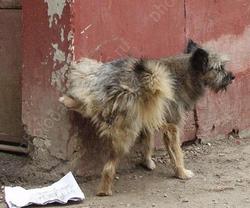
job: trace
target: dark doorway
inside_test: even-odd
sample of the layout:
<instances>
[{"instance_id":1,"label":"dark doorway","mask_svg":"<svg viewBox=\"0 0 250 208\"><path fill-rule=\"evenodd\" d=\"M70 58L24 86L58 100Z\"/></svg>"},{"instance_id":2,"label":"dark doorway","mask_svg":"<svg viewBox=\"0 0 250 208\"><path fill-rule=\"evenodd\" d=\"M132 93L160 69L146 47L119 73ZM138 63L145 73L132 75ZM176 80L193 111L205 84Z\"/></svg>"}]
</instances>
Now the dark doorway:
<instances>
[{"instance_id":1,"label":"dark doorway","mask_svg":"<svg viewBox=\"0 0 250 208\"><path fill-rule=\"evenodd\" d=\"M0 144L6 143L21 144L23 143L23 129L21 119L21 70L22 66L21 57L21 4L20 0L0 0Z\"/></svg>"}]
</instances>

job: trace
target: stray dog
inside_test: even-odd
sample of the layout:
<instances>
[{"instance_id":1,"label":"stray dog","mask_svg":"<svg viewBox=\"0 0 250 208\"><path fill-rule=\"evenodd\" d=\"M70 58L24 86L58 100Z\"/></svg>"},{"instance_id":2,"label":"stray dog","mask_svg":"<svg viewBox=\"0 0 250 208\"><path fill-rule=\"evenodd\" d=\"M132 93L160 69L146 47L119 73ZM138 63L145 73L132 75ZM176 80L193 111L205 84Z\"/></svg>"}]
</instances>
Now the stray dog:
<instances>
[{"instance_id":1,"label":"stray dog","mask_svg":"<svg viewBox=\"0 0 250 208\"><path fill-rule=\"evenodd\" d=\"M112 145L111 152L102 172L102 176L97 195L102 196L112 195L112 184L117 166L120 158L125 154L129 152L137 137L143 138L144 146L144 165L151 170L155 168L155 164L151 157L153 150L153 132L157 129L162 129L164 136L164 142L174 168L175 173L177 178L186 179L193 177L192 171L185 169L184 164L182 151L180 145L179 133L185 116L185 112L191 110L197 101L204 93L206 87L216 92L223 90L230 84L235 77L231 72L225 70L225 65L228 60L218 54L209 51L204 49L197 44L190 40L187 47L186 54L155 60L128 58L121 59L106 63L101 63L94 60L86 59L72 65L69 76L70 85L67 94L59 99L66 107L82 114L82 116L91 118L91 121L97 126L100 136L109 139Z\"/></svg>"}]
</instances>

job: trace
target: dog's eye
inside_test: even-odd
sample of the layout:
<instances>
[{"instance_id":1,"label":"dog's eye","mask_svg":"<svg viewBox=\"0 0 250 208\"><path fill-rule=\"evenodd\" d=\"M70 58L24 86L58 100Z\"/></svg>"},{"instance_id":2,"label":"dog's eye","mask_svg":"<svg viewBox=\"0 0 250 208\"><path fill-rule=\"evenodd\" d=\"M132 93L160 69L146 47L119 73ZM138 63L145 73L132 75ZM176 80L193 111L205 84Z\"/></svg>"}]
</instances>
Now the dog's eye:
<instances>
[{"instance_id":1,"label":"dog's eye","mask_svg":"<svg viewBox=\"0 0 250 208\"><path fill-rule=\"evenodd\" d=\"M216 67L215 70L216 71L218 72L223 71L223 66L218 66L220 67Z\"/></svg>"}]
</instances>

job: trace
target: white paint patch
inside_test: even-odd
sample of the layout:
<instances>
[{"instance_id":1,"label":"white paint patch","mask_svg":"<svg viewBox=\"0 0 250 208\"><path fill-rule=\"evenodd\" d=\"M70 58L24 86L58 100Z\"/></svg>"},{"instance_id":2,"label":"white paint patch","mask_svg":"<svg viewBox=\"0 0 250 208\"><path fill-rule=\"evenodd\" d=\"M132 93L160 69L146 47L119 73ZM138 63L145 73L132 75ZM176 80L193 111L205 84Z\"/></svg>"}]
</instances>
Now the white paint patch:
<instances>
[{"instance_id":1,"label":"white paint patch","mask_svg":"<svg viewBox=\"0 0 250 208\"><path fill-rule=\"evenodd\" d=\"M64 42L64 30L65 29L61 28L60 39L61 37L61 42Z\"/></svg>"},{"instance_id":2,"label":"white paint patch","mask_svg":"<svg viewBox=\"0 0 250 208\"><path fill-rule=\"evenodd\" d=\"M67 39L69 43L70 43L68 48L72 55L69 57L68 55L67 63L68 63L72 62L70 61L75 59L74 54L75 54L74 51L74 35L73 31L70 31L68 34Z\"/></svg>"},{"instance_id":3,"label":"white paint patch","mask_svg":"<svg viewBox=\"0 0 250 208\"><path fill-rule=\"evenodd\" d=\"M60 63L65 62L66 59L65 52L61 51L58 47L58 44L57 43L53 44L52 42L52 46L55 51L54 52L53 56L54 68L58 61Z\"/></svg>"},{"instance_id":4,"label":"white paint patch","mask_svg":"<svg viewBox=\"0 0 250 208\"><path fill-rule=\"evenodd\" d=\"M57 24L59 18L60 19L61 19L64 8L66 5L66 0L44 0L45 3L47 3L48 7L49 26L51 28L53 23Z\"/></svg>"},{"instance_id":5,"label":"white paint patch","mask_svg":"<svg viewBox=\"0 0 250 208\"><path fill-rule=\"evenodd\" d=\"M63 51L59 49L59 45L57 43L53 43L51 44L53 49L54 49L51 55L53 58L54 66L52 67L57 68L57 64L63 64L63 66L59 69L55 71L52 72L51 79L51 85L57 89L59 91L64 92L66 89L67 85L66 80L66 76L68 69L68 67L74 58L73 54L75 53L73 52L74 48L73 44L74 38L73 33L74 32L70 31L67 38L69 42L70 43L68 48L69 52L67 54Z\"/></svg>"},{"instance_id":6,"label":"white paint patch","mask_svg":"<svg viewBox=\"0 0 250 208\"><path fill-rule=\"evenodd\" d=\"M89 25L82 30L81 33L82 34L86 32L84 31L86 31L93 25L91 24Z\"/></svg>"},{"instance_id":7,"label":"white paint patch","mask_svg":"<svg viewBox=\"0 0 250 208\"><path fill-rule=\"evenodd\" d=\"M66 64L60 69L52 72L51 79L51 85L55 87L57 90L61 91L65 91L65 86L64 84L66 80L65 79L65 75L68 69L68 67Z\"/></svg>"},{"instance_id":8,"label":"white paint patch","mask_svg":"<svg viewBox=\"0 0 250 208\"><path fill-rule=\"evenodd\" d=\"M70 41L72 41L74 37L73 31L70 31L68 34L67 40Z\"/></svg>"},{"instance_id":9,"label":"white paint patch","mask_svg":"<svg viewBox=\"0 0 250 208\"><path fill-rule=\"evenodd\" d=\"M250 67L250 45L249 47L250 39L250 26L247 26L242 34L238 35L228 34L230 35L224 35L219 38L215 40L211 40L203 44L207 47L210 48L219 52L225 53L229 56L230 60L230 67L233 71L238 72L243 71Z\"/></svg>"},{"instance_id":10,"label":"white paint patch","mask_svg":"<svg viewBox=\"0 0 250 208\"><path fill-rule=\"evenodd\" d=\"M69 53L67 57L67 61L66 59L67 64L69 64L73 61L71 60L75 60L73 58L73 54L71 53ZM73 51L74 49L73 45L70 49L72 48Z\"/></svg>"}]
</instances>

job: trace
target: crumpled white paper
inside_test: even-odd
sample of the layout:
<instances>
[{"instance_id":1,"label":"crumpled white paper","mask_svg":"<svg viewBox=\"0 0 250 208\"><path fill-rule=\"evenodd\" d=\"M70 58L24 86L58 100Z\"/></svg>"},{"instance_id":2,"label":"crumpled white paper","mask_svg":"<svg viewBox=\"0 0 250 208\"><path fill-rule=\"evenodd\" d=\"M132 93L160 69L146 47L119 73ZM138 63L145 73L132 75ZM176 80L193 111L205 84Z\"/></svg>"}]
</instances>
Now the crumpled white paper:
<instances>
[{"instance_id":1,"label":"crumpled white paper","mask_svg":"<svg viewBox=\"0 0 250 208\"><path fill-rule=\"evenodd\" d=\"M5 200L9 207L10 208L17 208L27 206L33 204L44 205L56 202L60 203L65 204L70 200L75 201L80 201L85 199L84 193L82 192L75 179L71 172L70 172L58 181L51 185L47 187L33 189L27 190L21 187L5 187Z\"/></svg>"}]
</instances>

